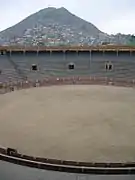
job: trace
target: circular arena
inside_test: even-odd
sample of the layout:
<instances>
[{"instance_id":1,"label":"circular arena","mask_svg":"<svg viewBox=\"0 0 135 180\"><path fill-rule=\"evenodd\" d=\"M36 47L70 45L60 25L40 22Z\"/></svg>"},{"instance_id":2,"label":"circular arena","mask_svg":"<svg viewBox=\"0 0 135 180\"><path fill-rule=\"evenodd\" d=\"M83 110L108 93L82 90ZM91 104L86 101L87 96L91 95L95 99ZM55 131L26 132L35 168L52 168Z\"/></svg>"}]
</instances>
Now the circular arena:
<instances>
[{"instance_id":1,"label":"circular arena","mask_svg":"<svg viewBox=\"0 0 135 180\"><path fill-rule=\"evenodd\" d=\"M91 174L135 174L135 145L134 141L135 131L135 124L134 120L135 114L134 108L135 104L135 82L134 78L121 78L90 76L86 75L70 76L48 76L41 79L25 79L14 81L5 81L0 83L0 160L6 161L25 166L57 171L78 173ZM108 67L112 66L111 62Z\"/></svg>"},{"instance_id":2,"label":"circular arena","mask_svg":"<svg viewBox=\"0 0 135 180\"><path fill-rule=\"evenodd\" d=\"M102 168L106 173L110 173L110 169L103 169L103 167L111 167L127 166L124 170L129 171L128 167L133 166L134 154L134 106L135 102L134 95L135 91L133 87L134 85L134 81L110 81L110 79L85 77L80 77L76 78L47 78L42 82L27 82L29 81L13 84L13 83L8 86L5 83L1 88L0 104L1 108L0 112L1 116L0 120L1 122L0 136L1 146L6 148L1 148L1 158L8 161L10 159L3 155L8 154L11 158L10 160L21 163L26 166L35 167L34 161L39 163L37 167L40 168L41 162L55 164L61 164L57 168L53 166L49 167L54 170L61 170L61 168L72 168L64 171L75 172L91 172L91 166ZM21 161L15 161L14 157L19 157ZM82 171L82 166L86 166L87 168ZM26 160L30 160L31 164L27 164ZM76 166L81 168L76 169ZM98 172L97 169L93 172ZM45 166L44 169L49 168ZM131 164L126 162L132 162ZM100 168L100 174L102 172ZM120 169L115 169L116 171Z\"/></svg>"},{"instance_id":3,"label":"circular arena","mask_svg":"<svg viewBox=\"0 0 135 180\"><path fill-rule=\"evenodd\" d=\"M0 129L0 141L2 146L14 148L23 154L42 157L46 157L55 159L79 161L90 162L122 162L135 160L134 154L135 148L134 140L135 132L135 120L134 122L135 113L134 109L135 105L135 89L131 88L100 85L75 85L57 86L42 87L33 89L33 88L17 91L0 96L0 120L1 124Z\"/></svg>"}]
</instances>

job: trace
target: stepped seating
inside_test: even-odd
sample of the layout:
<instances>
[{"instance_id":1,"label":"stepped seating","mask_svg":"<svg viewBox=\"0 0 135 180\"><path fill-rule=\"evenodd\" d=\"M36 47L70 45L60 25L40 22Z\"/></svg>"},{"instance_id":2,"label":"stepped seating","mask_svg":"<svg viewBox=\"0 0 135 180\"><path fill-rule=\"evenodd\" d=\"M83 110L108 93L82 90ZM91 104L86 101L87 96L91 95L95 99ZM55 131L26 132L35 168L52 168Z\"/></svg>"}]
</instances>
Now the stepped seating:
<instances>
[{"instance_id":1,"label":"stepped seating","mask_svg":"<svg viewBox=\"0 0 135 180\"><path fill-rule=\"evenodd\" d=\"M28 69L29 65L28 67L29 60L25 58L24 53L19 52L17 53L11 53L13 54L9 57L9 61L11 61L15 67L14 67L18 73L20 77L24 78L25 77L27 76L27 73L25 72L29 71L29 67Z\"/></svg>"},{"instance_id":2,"label":"stepped seating","mask_svg":"<svg viewBox=\"0 0 135 180\"><path fill-rule=\"evenodd\" d=\"M25 78L26 77L30 80L43 79L47 76L85 76L85 75L89 76L104 77L124 79L135 79L135 54L133 53L132 55L128 53L119 53L118 56L115 52L110 53L110 52L105 54L100 52L91 54L91 56L89 52L75 52L71 53L67 52L64 54L65 53L53 52L41 52L38 54L35 52L27 52L23 53L20 52L16 53L12 53L11 56L9 54L0 56L0 70L2 70L1 74L0 75L0 82L21 80ZM111 62L113 66L113 70L106 70L105 65L107 62ZM69 70L68 68L68 64L71 63L75 64L75 69L73 70ZM38 70L33 72L32 67L33 64L37 65Z\"/></svg>"},{"instance_id":3,"label":"stepped seating","mask_svg":"<svg viewBox=\"0 0 135 180\"><path fill-rule=\"evenodd\" d=\"M78 70L88 70L90 65L89 66L90 60L90 53L88 52L76 52L68 53L68 51L65 55L65 58L66 64L70 63L74 63L75 65L75 69Z\"/></svg>"},{"instance_id":4,"label":"stepped seating","mask_svg":"<svg viewBox=\"0 0 135 180\"><path fill-rule=\"evenodd\" d=\"M47 53L42 52L40 53L39 54L37 58L36 58L38 66L39 66L39 69L42 74L46 74L50 73L48 74L55 72L56 70L56 72L60 70L62 70L66 68L65 66L64 55L61 53L57 53L53 52L51 53L47 52Z\"/></svg>"},{"instance_id":5,"label":"stepped seating","mask_svg":"<svg viewBox=\"0 0 135 180\"><path fill-rule=\"evenodd\" d=\"M12 65L8 60L7 56L5 55L0 55L0 68L1 72L0 77L0 82L8 81L7 82L12 80L15 81L13 80L18 80L19 78L19 76Z\"/></svg>"},{"instance_id":6,"label":"stepped seating","mask_svg":"<svg viewBox=\"0 0 135 180\"><path fill-rule=\"evenodd\" d=\"M117 78L134 79L135 77L135 60L134 56L130 56L130 54L129 53L125 54L127 53L122 54L121 52L117 57L117 54L113 52L111 56L108 52L108 54L100 55L93 55L91 59L91 65L90 72L92 75L99 76L104 76ZM113 66L113 69L110 71L106 71L105 67L105 63L107 62L111 62Z\"/></svg>"}]
</instances>

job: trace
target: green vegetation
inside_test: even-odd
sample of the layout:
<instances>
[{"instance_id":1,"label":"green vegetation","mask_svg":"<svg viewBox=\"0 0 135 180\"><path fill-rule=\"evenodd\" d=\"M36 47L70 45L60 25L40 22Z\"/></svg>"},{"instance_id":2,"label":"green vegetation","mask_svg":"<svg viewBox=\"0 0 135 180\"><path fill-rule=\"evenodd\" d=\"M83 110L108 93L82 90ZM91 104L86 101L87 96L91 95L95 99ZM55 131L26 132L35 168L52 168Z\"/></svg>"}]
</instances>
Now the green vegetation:
<instances>
[{"instance_id":1,"label":"green vegetation","mask_svg":"<svg viewBox=\"0 0 135 180\"><path fill-rule=\"evenodd\" d=\"M130 37L128 42L127 45L134 46L135 46L135 36L134 35L130 35L132 36Z\"/></svg>"}]
</instances>

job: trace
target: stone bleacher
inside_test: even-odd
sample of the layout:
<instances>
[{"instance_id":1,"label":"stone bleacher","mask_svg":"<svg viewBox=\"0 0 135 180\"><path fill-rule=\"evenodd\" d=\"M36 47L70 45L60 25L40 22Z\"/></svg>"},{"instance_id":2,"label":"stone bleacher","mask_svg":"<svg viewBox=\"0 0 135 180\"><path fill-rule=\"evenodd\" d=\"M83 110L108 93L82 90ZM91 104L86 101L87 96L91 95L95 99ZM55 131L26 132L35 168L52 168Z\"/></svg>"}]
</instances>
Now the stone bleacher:
<instances>
[{"instance_id":1,"label":"stone bleacher","mask_svg":"<svg viewBox=\"0 0 135 180\"><path fill-rule=\"evenodd\" d=\"M135 79L135 53L125 52L119 52L118 54L115 52L92 52L90 55L90 52L82 52L84 51L76 52L48 52L42 51L37 53L37 52L25 52L13 52L10 54L8 53L0 56L0 72L1 70L0 78L0 82L7 81L12 81L28 79L33 80L39 79L43 79L48 76L83 76L87 75L88 76L116 78L125 79ZM105 65L107 62L111 63L113 68L110 70L106 70ZM74 64L74 70L69 70L69 65L70 63ZM36 65L38 69L37 71L32 71L32 65Z\"/></svg>"}]
</instances>

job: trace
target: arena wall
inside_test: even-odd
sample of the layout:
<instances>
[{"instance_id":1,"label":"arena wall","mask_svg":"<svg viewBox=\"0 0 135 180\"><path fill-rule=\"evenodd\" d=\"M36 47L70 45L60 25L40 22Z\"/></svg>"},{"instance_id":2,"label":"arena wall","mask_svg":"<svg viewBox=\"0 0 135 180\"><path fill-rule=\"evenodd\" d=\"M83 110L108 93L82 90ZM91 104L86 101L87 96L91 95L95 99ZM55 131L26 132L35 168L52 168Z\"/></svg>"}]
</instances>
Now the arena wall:
<instances>
[{"instance_id":1,"label":"arena wall","mask_svg":"<svg viewBox=\"0 0 135 180\"><path fill-rule=\"evenodd\" d=\"M130 162L120 163L104 163L84 162L66 161L54 159L42 158L29 156L21 154L16 150L12 149L8 148L0 148L0 160L24 166L41 169L56 171L73 173L84 174L135 174L135 164L134 162L128 163ZM103 78L83 77L73 77L71 78L64 77L60 78L47 78L42 81L25 81L17 83L7 84L6 83L2 84L1 85L0 92L3 93L7 93L16 90L27 88L45 86L55 85L78 84L100 84L112 86L113 85L123 86L130 87L134 87L135 83L134 80L130 81L126 81L126 80L121 81L114 79Z\"/></svg>"}]
</instances>

